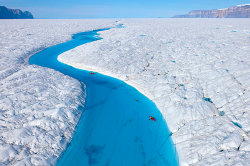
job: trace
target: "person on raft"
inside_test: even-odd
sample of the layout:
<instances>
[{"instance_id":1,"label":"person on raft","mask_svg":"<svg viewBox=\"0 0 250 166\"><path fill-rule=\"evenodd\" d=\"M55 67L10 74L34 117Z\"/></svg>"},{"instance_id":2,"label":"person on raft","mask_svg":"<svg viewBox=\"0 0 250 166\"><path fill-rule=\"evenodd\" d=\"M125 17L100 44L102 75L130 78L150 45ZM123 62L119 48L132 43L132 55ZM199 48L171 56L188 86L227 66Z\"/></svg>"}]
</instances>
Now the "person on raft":
<instances>
[{"instance_id":1,"label":"person on raft","mask_svg":"<svg viewBox=\"0 0 250 166\"><path fill-rule=\"evenodd\" d=\"M156 119L154 117L150 116L149 117L150 119L148 120L156 121Z\"/></svg>"}]
</instances>

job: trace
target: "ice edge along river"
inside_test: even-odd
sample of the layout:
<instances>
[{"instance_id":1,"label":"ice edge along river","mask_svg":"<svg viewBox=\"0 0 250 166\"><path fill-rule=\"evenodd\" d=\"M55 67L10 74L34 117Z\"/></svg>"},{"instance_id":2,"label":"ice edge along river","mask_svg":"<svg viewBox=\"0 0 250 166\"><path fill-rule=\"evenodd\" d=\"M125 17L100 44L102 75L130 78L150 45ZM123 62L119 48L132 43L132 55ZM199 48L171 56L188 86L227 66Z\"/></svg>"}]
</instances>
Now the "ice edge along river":
<instances>
[{"instance_id":1,"label":"ice edge along river","mask_svg":"<svg viewBox=\"0 0 250 166\"><path fill-rule=\"evenodd\" d=\"M59 165L136 165L178 165L177 153L171 140L171 135L164 120L160 112L156 107L154 103L144 96L134 88L121 81L98 73L92 74L86 71L69 66L58 61L57 56L62 53L82 44L101 39L97 37L97 32L103 30L94 30L94 31L79 33L72 36L73 40L46 49L36 54L30 58L30 64L36 64L45 67L49 67L75 78L87 85L87 98L83 116L78 126L75 134L66 152L62 157L58 164ZM154 116L157 120L156 122L149 120L149 116Z\"/></svg>"}]
</instances>

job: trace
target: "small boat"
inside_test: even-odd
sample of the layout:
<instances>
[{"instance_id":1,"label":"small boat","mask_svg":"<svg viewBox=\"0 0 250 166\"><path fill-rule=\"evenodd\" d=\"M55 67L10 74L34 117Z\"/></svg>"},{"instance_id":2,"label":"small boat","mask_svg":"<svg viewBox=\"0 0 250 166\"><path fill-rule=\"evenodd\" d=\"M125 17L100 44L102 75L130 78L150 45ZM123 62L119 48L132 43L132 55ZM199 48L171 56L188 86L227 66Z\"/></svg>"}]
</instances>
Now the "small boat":
<instances>
[{"instance_id":1,"label":"small boat","mask_svg":"<svg viewBox=\"0 0 250 166\"><path fill-rule=\"evenodd\" d=\"M96 74L94 72L90 72L90 74Z\"/></svg>"},{"instance_id":2,"label":"small boat","mask_svg":"<svg viewBox=\"0 0 250 166\"><path fill-rule=\"evenodd\" d=\"M150 116L149 117L150 119L148 120L156 121L156 119L154 117Z\"/></svg>"}]
</instances>

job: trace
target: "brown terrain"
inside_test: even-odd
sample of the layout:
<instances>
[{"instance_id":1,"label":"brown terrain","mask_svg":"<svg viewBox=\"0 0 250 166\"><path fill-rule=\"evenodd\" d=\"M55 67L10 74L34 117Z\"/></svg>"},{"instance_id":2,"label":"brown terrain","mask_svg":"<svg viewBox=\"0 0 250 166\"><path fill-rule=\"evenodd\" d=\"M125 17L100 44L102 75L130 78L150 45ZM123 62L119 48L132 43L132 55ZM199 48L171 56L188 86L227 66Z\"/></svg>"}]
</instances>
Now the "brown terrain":
<instances>
[{"instance_id":1,"label":"brown terrain","mask_svg":"<svg viewBox=\"0 0 250 166\"><path fill-rule=\"evenodd\" d=\"M250 18L250 4L246 5L233 6L229 8L225 9L221 9L217 10L218 9L206 10L194 10L189 12L189 14L183 15L177 15L172 17L175 18Z\"/></svg>"}]
</instances>

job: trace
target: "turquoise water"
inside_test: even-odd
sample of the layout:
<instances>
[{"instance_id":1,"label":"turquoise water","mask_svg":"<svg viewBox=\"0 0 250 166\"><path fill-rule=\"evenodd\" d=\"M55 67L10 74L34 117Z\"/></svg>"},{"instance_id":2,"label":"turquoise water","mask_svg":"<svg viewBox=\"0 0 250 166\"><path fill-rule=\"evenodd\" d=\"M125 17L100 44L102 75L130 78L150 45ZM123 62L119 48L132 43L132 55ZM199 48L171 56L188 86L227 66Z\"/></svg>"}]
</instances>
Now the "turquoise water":
<instances>
[{"instance_id":1,"label":"turquoise water","mask_svg":"<svg viewBox=\"0 0 250 166\"><path fill-rule=\"evenodd\" d=\"M74 136L66 151L57 164L59 166L75 166L79 165L84 166L129 166L156 165L160 166L171 165L178 165L178 156L171 139L171 135L161 114L153 102L139 92L134 88L117 79L97 73L91 75L89 71L78 69L62 63L57 60L58 55L77 46L100 39L97 33L98 31L109 30L107 29L90 31L88 32L79 33L72 36L72 40L55 46L50 47L34 55L30 58L29 63L51 68L70 76L86 84L87 90L87 96L85 105L82 109L83 113ZM155 117L156 121L149 120L149 116Z\"/></svg>"}]
</instances>

